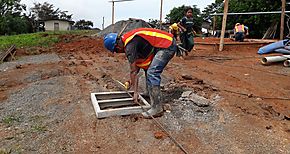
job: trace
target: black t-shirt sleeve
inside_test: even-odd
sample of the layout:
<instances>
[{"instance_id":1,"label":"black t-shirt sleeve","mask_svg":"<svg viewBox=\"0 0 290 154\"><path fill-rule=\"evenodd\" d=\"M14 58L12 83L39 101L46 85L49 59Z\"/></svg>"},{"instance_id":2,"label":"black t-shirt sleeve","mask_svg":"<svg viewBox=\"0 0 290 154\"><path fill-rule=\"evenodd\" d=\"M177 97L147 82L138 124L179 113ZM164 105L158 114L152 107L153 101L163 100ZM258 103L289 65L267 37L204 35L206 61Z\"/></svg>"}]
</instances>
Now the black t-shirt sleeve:
<instances>
[{"instance_id":1,"label":"black t-shirt sleeve","mask_svg":"<svg viewBox=\"0 0 290 154\"><path fill-rule=\"evenodd\" d=\"M133 41L129 42L126 46L125 51L127 58L129 62L130 63L132 64L137 58L137 43L136 41Z\"/></svg>"},{"instance_id":2,"label":"black t-shirt sleeve","mask_svg":"<svg viewBox=\"0 0 290 154\"><path fill-rule=\"evenodd\" d=\"M125 50L126 55L129 62L130 63L132 64L133 63L138 59L143 59L147 57L154 49L154 47L150 45L148 41L139 36L136 36L126 45Z\"/></svg>"}]
</instances>

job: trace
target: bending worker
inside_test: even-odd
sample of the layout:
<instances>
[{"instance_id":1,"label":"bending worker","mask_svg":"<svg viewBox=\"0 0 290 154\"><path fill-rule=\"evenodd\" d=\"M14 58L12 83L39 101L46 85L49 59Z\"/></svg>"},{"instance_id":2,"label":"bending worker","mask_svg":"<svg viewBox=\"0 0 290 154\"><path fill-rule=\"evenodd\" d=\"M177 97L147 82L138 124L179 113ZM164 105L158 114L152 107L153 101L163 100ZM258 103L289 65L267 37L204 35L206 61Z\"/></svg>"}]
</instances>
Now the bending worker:
<instances>
[{"instance_id":1,"label":"bending worker","mask_svg":"<svg viewBox=\"0 0 290 154\"><path fill-rule=\"evenodd\" d=\"M163 109L160 100L160 93L161 74L168 62L172 59L174 55L177 50L176 42L172 34L160 30L149 28L140 28L130 31L119 37L117 33L110 33L104 37L104 44L106 48L112 52L121 53L125 53L130 64L130 84L134 89L134 99L135 103L138 99L138 95L137 91L138 87L138 80L137 75L140 69L144 69L146 76L146 86L148 90L150 98L151 104L151 109L141 114L146 118L150 118L150 116L158 116L162 115Z\"/></svg>"},{"instance_id":2,"label":"bending worker","mask_svg":"<svg viewBox=\"0 0 290 154\"><path fill-rule=\"evenodd\" d=\"M244 24L236 23L235 26L234 31L235 41L243 42L245 37L245 33L247 35L249 35L249 32L248 27L243 25Z\"/></svg>"}]
</instances>

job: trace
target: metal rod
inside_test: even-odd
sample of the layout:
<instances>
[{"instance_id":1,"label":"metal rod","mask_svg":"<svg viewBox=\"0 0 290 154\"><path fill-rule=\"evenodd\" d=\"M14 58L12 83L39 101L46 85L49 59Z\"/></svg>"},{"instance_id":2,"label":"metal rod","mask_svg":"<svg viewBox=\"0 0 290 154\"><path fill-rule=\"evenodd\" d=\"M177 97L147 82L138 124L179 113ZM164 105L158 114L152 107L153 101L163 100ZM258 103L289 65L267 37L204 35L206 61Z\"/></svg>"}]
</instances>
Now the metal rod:
<instances>
[{"instance_id":1,"label":"metal rod","mask_svg":"<svg viewBox=\"0 0 290 154\"><path fill-rule=\"evenodd\" d=\"M161 0L160 13L160 29L162 29L162 16L163 4L163 0Z\"/></svg>"},{"instance_id":2,"label":"metal rod","mask_svg":"<svg viewBox=\"0 0 290 154\"><path fill-rule=\"evenodd\" d=\"M243 12L237 13L228 13L228 15L252 15L267 14L280 14L283 12L279 11L274 11L270 12L247 12L241 13ZM210 16L221 16L224 14L222 13L213 13L215 14L210 14ZM285 11L285 13L290 13L290 11Z\"/></svg>"},{"instance_id":3,"label":"metal rod","mask_svg":"<svg viewBox=\"0 0 290 154\"><path fill-rule=\"evenodd\" d=\"M184 147L178 142L177 141L163 126L158 120L148 113L148 111L137 101L136 103L140 106L142 110L148 114L161 130L167 134L168 136L175 144L176 145L186 154L188 154L188 153ZM122 89L124 89L129 96L133 98L134 98L127 90L126 88L125 90L124 84L119 81L112 78L115 81L121 85L122 85ZM138 78L137 76L136 78Z\"/></svg>"}]
</instances>

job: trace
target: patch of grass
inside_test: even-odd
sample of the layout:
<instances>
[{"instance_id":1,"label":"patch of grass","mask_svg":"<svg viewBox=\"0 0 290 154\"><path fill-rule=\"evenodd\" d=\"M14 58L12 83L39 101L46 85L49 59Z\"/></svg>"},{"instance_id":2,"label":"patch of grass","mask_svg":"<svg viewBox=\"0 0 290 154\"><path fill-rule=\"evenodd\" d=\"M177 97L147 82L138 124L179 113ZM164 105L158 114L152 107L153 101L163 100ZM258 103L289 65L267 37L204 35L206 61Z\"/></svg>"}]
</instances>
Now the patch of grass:
<instances>
[{"instance_id":1,"label":"patch of grass","mask_svg":"<svg viewBox=\"0 0 290 154\"><path fill-rule=\"evenodd\" d=\"M11 153L11 149L10 151L3 150L5 149L0 149L0 154L10 154Z\"/></svg>"},{"instance_id":2,"label":"patch of grass","mask_svg":"<svg viewBox=\"0 0 290 154\"><path fill-rule=\"evenodd\" d=\"M88 30L77 30L75 31L68 31L48 32L43 32L27 34L14 35L8 36L0 36L0 50L3 50L8 48L13 44L15 44L17 48L24 47L48 47L60 41L59 36L60 35L66 34L67 35L84 35L96 33L96 31Z\"/></svg>"},{"instance_id":3,"label":"patch of grass","mask_svg":"<svg viewBox=\"0 0 290 154\"><path fill-rule=\"evenodd\" d=\"M38 125L34 125L33 127L32 125L32 130L36 132L43 132L47 131L47 130L46 126Z\"/></svg>"},{"instance_id":4,"label":"patch of grass","mask_svg":"<svg viewBox=\"0 0 290 154\"><path fill-rule=\"evenodd\" d=\"M4 49L9 47L10 45L15 44L17 48L22 47L27 47L38 46L42 46L46 47L55 43L59 41L57 35L51 35L43 33L34 33L30 34L26 34L7 36L0 36L0 49Z\"/></svg>"},{"instance_id":5,"label":"patch of grass","mask_svg":"<svg viewBox=\"0 0 290 154\"><path fill-rule=\"evenodd\" d=\"M8 117L4 117L2 120L2 122L8 125L12 125L12 123L16 122L20 122L20 118L19 117L11 116L6 116Z\"/></svg>"}]
</instances>

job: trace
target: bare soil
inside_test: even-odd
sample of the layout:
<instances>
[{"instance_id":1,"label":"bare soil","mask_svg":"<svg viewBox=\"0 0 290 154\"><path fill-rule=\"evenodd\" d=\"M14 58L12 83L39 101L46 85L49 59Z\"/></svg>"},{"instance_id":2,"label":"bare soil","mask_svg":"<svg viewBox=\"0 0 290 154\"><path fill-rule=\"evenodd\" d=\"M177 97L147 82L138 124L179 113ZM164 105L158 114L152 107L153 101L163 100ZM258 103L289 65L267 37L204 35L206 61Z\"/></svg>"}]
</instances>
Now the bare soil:
<instances>
[{"instance_id":1,"label":"bare soil","mask_svg":"<svg viewBox=\"0 0 290 154\"><path fill-rule=\"evenodd\" d=\"M43 56L39 61L24 57L28 52L19 52L17 61L0 64L0 95L0 153L62 153L66 152L77 153L183 153L157 125L151 119L144 119L141 115L119 116L101 119L97 119L90 98L90 93L104 91L116 91L120 90L113 79L124 81L129 80L129 70L128 63L124 54L112 54L106 51L102 44L102 39L88 36L75 36L63 35L62 42L49 49L34 49ZM185 58L174 57L163 72L162 87L163 102L170 106L171 112L167 112L161 117L157 118L179 143L190 153L290 153L290 69L278 64L263 66L259 61L261 57L255 53L261 45L228 45L221 53L216 46L204 45L197 45L193 51ZM180 98L184 91L191 91L209 100L210 104L206 107ZM207 37L206 41L213 42L217 39ZM140 89L140 91L144 90L144 83ZM196 43L202 38L195 38ZM42 60L48 57L52 60ZM31 56L37 59L42 57Z\"/></svg>"}]
</instances>

